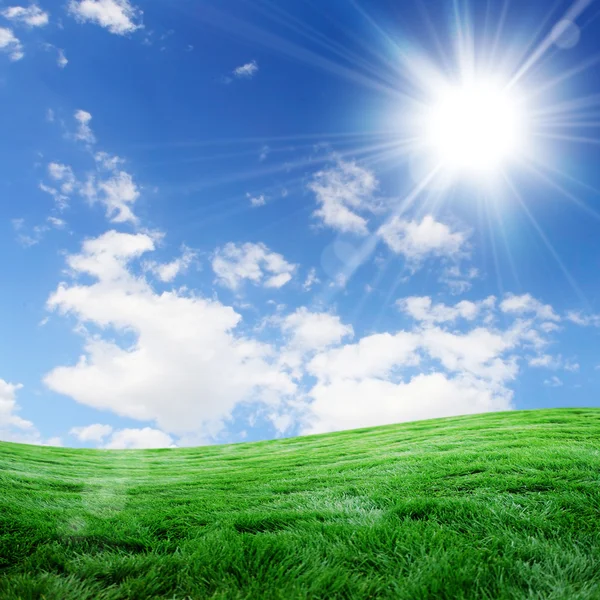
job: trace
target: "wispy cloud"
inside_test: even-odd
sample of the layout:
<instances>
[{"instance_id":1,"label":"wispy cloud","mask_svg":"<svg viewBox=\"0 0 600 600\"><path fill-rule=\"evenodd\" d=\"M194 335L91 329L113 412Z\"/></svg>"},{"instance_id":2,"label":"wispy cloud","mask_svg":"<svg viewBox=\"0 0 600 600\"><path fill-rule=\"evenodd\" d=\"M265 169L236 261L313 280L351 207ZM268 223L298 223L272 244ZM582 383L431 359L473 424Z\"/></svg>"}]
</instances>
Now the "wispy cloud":
<instances>
[{"instance_id":1,"label":"wispy cloud","mask_svg":"<svg viewBox=\"0 0 600 600\"><path fill-rule=\"evenodd\" d=\"M246 196L249 200L252 207L257 207L264 206L266 203L266 197L263 195L265 194L253 195L247 192Z\"/></svg>"},{"instance_id":2,"label":"wispy cloud","mask_svg":"<svg viewBox=\"0 0 600 600\"><path fill-rule=\"evenodd\" d=\"M248 79L253 77L258 72L259 68L257 62L253 60L245 64L237 67L233 71L233 76L237 78Z\"/></svg>"},{"instance_id":3,"label":"wispy cloud","mask_svg":"<svg viewBox=\"0 0 600 600\"><path fill-rule=\"evenodd\" d=\"M65 68L69 61L68 60L63 49L58 48L57 51L57 65L61 68Z\"/></svg>"},{"instance_id":4,"label":"wispy cloud","mask_svg":"<svg viewBox=\"0 0 600 600\"><path fill-rule=\"evenodd\" d=\"M75 134L75 139L91 144L95 144L96 139L89 125L92 119L92 115L87 111L79 109L74 113L74 117L78 124L78 128Z\"/></svg>"}]
</instances>

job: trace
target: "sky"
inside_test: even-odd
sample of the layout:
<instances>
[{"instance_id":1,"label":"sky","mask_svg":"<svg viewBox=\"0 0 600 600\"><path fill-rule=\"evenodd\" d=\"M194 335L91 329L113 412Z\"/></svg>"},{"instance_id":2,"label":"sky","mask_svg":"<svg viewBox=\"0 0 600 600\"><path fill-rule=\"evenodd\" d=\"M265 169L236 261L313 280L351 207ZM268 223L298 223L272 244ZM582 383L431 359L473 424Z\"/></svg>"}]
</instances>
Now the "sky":
<instances>
[{"instance_id":1,"label":"sky","mask_svg":"<svg viewBox=\"0 0 600 600\"><path fill-rule=\"evenodd\" d=\"M600 1L435 0L288 0L73 0L31 3L0 2L0 439L35 444L113 449L187 446L260 440L491 411L600 405Z\"/></svg>"}]
</instances>

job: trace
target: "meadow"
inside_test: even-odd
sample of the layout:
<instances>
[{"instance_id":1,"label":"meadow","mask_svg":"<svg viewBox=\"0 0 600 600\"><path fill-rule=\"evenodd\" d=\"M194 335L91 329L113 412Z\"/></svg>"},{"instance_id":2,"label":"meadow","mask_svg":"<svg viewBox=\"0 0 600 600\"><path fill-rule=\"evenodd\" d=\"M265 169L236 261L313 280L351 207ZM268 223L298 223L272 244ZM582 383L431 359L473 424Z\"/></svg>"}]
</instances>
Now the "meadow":
<instances>
[{"instance_id":1,"label":"meadow","mask_svg":"<svg viewBox=\"0 0 600 600\"><path fill-rule=\"evenodd\" d=\"M549 409L456 417L273 441L179 449L121 451L73 449L0 443L0 598L61 600L172 599L441 599L524 599L555 600L600 599L600 409Z\"/></svg>"}]
</instances>

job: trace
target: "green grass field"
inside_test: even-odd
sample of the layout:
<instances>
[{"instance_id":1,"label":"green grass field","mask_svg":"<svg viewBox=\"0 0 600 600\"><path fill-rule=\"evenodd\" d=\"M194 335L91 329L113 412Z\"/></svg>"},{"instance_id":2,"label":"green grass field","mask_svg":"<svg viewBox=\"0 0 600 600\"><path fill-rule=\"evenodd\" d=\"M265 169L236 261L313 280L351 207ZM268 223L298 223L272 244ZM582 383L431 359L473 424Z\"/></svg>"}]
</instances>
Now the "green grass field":
<instances>
[{"instance_id":1,"label":"green grass field","mask_svg":"<svg viewBox=\"0 0 600 600\"><path fill-rule=\"evenodd\" d=\"M167 598L246 598L291 600L296 598L493 599L600 599L600 409L564 409L502 413L443 419L277 441L196 448L137 451L101 451L0 444L0 598L83 600Z\"/></svg>"}]
</instances>

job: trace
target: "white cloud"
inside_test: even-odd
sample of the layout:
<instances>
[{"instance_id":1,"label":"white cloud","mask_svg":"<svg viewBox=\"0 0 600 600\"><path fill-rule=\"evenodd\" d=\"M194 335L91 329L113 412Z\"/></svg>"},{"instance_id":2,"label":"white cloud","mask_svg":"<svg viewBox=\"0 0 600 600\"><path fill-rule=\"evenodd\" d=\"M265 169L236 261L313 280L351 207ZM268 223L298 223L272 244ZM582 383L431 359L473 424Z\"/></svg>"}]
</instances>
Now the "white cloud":
<instances>
[{"instance_id":1,"label":"white cloud","mask_svg":"<svg viewBox=\"0 0 600 600\"><path fill-rule=\"evenodd\" d=\"M262 206L266 204L266 199L264 195L263 194L257 195L259 196L254 196L247 192L246 196L250 201L251 206L254 207L258 207Z\"/></svg>"},{"instance_id":2,"label":"white cloud","mask_svg":"<svg viewBox=\"0 0 600 600\"><path fill-rule=\"evenodd\" d=\"M103 432L102 445L108 447L172 446L174 438L214 440L240 404L260 404L262 413L280 433L297 424L305 434L416 419L512 409L512 386L522 364L551 364L540 349L549 342L537 316L540 309L545 318L554 313L531 297L524 305L535 308L533 318L523 318L522 309L504 313L513 321L499 329L497 315L503 311L493 297L448 305L417 297L401 299L398 306L415 321L413 329L371 334L349 343L354 331L335 314L311 311L304 307L268 318L282 333L279 349L239 332L242 317L232 308L183 290L157 293L144 276L144 256L154 250L160 235L110 232L85 242L80 253L66 258L75 281L62 283L47 301L49 309L76 317L78 330L86 335L83 355L75 365L57 367L44 378L50 388L88 406L155 424L144 429ZM268 248L258 243L247 248L232 245L233 271L220 274L234 288L245 279L263 284L273 272L264 273ZM577 364L560 360L564 368L575 370ZM248 262L247 255L258 248L256 256ZM287 264L280 255L276 263ZM559 385L552 378L547 385ZM455 329L460 319L462 330Z\"/></svg>"},{"instance_id":3,"label":"white cloud","mask_svg":"<svg viewBox=\"0 0 600 600\"><path fill-rule=\"evenodd\" d=\"M17 414L20 409L16 399L17 393L24 387L20 384L12 384L0 378L0 440L20 443L44 445L61 445L61 438L54 437L44 440L37 429L31 421L24 419Z\"/></svg>"},{"instance_id":4,"label":"white cloud","mask_svg":"<svg viewBox=\"0 0 600 600\"><path fill-rule=\"evenodd\" d=\"M327 313L317 313L308 311L305 307L301 307L283 319L280 328L289 339L289 346L303 351L321 350L333 345L339 344L343 338L353 335L353 327L343 324L338 316Z\"/></svg>"},{"instance_id":5,"label":"white cloud","mask_svg":"<svg viewBox=\"0 0 600 600\"><path fill-rule=\"evenodd\" d=\"M430 418L508 410L512 408L510 393L505 390L495 392L481 382L459 377L451 378L441 373L418 374L406 382L395 383L387 380L368 378L357 381L340 379L328 384L317 384L311 392L312 401L309 414L302 431L306 434L324 433L331 431L381 425Z\"/></svg>"},{"instance_id":6,"label":"white cloud","mask_svg":"<svg viewBox=\"0 0 600 600\"><path fill-rule=\"evenodd\" d=\"M263 243L246 243L239 246L231 242L216 250L212 260L212 267L219 283L233 290L237 290L245 279L257 284L277 288L281 287L291 280L292 276L296 269L296 265L287 262L282 255L272 252Z\"/></svg>"},{"instance_id":7,"label":"white cloud","mask_svg":"<svg viewBox=\"0 0 600 600\"><path fill-rule=\"evenodd\" d=\"M312 214L325 225L339 231L364 235L368 234L367 220L357 212L372 211L377 207L372 197L377 187L377 181L372 172L352 162L339 161L338 165L334 168L317 172L308 187L315 194L319 208Z\"/></svg>"},{"instance_id":8,"label":"white cloud","mask_svg":"<svg viewBox=\"0 0 600 600\"><path fill-rule=\"evenodd\" d=\"M194 260L197 258L197 254L189 248L183 245L181 256L167 263L159 263L155 261L148 261L144 264L144 268L154 274L159 279L164 282L171 282L179 275L185 273Z\"/></svg>"},{"instance_id":9,"label":"white cloud","mask_svg":"<svg viewBox=\"0 0 600 600\"><path fill-rule=\"evenodd\" d=\"M417 266L428 257L442 257L456 259L466 256L467 252L467 243L468 233L461 231L454 231L447 225L438 221L431 215L426 215L420 222L404 220L397 216L393 217L378 229L378 234L394 253L403 255L406 260L413 265Z\"/></svg>"},{"instance_id":10,"label":"white cloud","mask_svg":"<svg viewBox=\"0 0 600 600\"><path fill-rule=\"evenodd\" d=\"M143 421L154 421L160 429L170 434L193 432L208 436L216 435L238 404L245 401L262 402L276 405L284 398L296 392L296 386L289 375L278 367L273 347L235 333L242 317L231 308L215 301L178 291L156 293L147 280L134 271L134 261L155 248L155 240L147 234L128 234L111 231L97 238L87 240L79 254L69 256L66 261L75 276L88 275L94 279L92 283L63 282L48 300L48 309L75 316L80 332L95 326L99 333L86 335L84 353L75 365L56 367L43 379L50 389L73 398L83 404ZM114 333L134 336L134 342L121 345L114 339Z\"/></svg>"},{"instance_id":11,"label":"white cloud","mask_svg":"<svg viewBox=\"0 0 600 600\"><path fill-rule=\"evenodd\" d=\"M530 358L528 365L534 367L549 368L553 369L558 368L559 364L557 360L552 356L547 354L543 354Z\"/></svg>"},{"instance_id":12,"label":"white cloud","mask_svg":"<svg viewBox=\"0 0 600 600\"><path fill-rule=\"evenodd\" d=\"M11 29L0 27L0 50L9 53L10 59L13 61L17 61L23 58L24 54L22 45L19 39L15 37Z\"/></svg>"},{"instance_id":13,"label":"white cloud","mask_svg":"<svg viewBox=\"0 0 600 600\"><path fill-rule=\"evenodd\" d=\"M53 197L57 210L62 211L69 207L69 198L67 195L63 194L57 189L53 187L47 185L43 183L39 183L39 189L49 194Z\"/></svg>"},{"instance_id":14,"label":"white cloud","mask_svg":"<svg viewBox=\"0 0 600 600\"><path fill-rule=\"evenodd\" d=\"M559 387L563 386L563 383L561 379L556 376L552 376L551 378L544 380L544 384L550 387Z\"/></svg>"},{"instance_id":15,"label":"white cloud","mask_svg":"<svg viewBox=\"0 0 600 600\"><path fill-rule=\"evenodd\" d=\"M596 327L600 327L600 315L592 314L584 314L578 311L568 311L566 317L567 320L575 324L583 327L587 327L591 326Z\"/></svg>"},{"instance_id":16,"label":"white cloud","mask_svg":"<svg viewBox=\"0 0 600 600\"><path fill-rule=\"evenodd\" d=\"M255 75L259 68L257 63L254 59L252 61L236 68L233 71L233 75L237 78L251 78Z\"/></svg>"},{"instance_id":17,"label":"white cloud","mask_svg":"<svg viewBox=\"0 0 600 600\"><path fill-rule=\"evenodd\" d=\"M106 449L140 449L163 448L172 448L176 446L171 436L162 431L148 427L138 429L129 428L116 431L112 434L110 441L102 447Z\"/></svg>"},{"instance_id":18,"label":"white cloud","mask_svg":"<svg viewBox=\"0 0 600 600\"><path fill-rule=\"evenodd\" d=\"M57 51L57 65L61 68L65 68L69 62L67 58L63 49L58 48Z\"/></svg>"},{"instance_id":19,"label":"white cloud","mask_svg":"<svg viewBox=\"0 0 600 600\"><path fill-rule=\"evenodd\" d=\"M112 155L104 151L95 152L94 159L98 168L105 171L117 171L119 166L125 163L125 160L116 155Z\"/></svg>"},{"instance_id":20,"label":"white cloud","mask_svg":"<svg viewBox=\"0 0 600 600\"><path fill-rule=\"evenodd\" d=\"M464 373L496 383L501 383L514 379L518 370L515 357L502 358L507 351L515 349L518 344L523 341L522 333L518 330L496 331L482 327L478 327L465 333L452 332L436 327L423 329L421 336L421 345L432 358L439 360L445 370L459 374Z\"/></svg>"},{"instance_id":21,"label":"white cloud","mask_svg":"<svg viewBox=\"0 0 600 600\"><path fill-rule=\"evenodd\" d=\"M70 0L68 7L69 13L81 22L91 22L105 28L110 32L119 35L124 35L135 31L143 27L140 22L142 11L133 5L127 0Z\"/></svg>"},{"instance_id":22,"label":"white cloud","mask_svg":"<svg viewBox=\"0 0 600 600\"><path fill-rule=\"evenodd\" d=\"M30 422L14 414L18 411L18 406L16 400L16 392L23 387L21 384L11 384L0 378L0 435L3 440L13 440L13 436L19 434L11 433L12 428L19 430L32 430L34 425Z\"/></svg>"},{"instance_id":23,"label":"white cloud","mask_svg":"<svg viewBox=\"0 0 600 600\"><path fill-rule=\"evenodd\" d=\"M48 216L45 222L41 223L30 228L28 233L23 218L12 219L11 223L13 227L14 231L18 233L17 238L18 242L23 246L27 248L36 245L41 242L46 232L50 231L53 228L58 229L62 229L66 226L66 222L63 220L53 216Z\"/></svg>"},{"instance_id":24,"label":"white cloud","mask_svg":"<svg viewBox=\"0 0 600 600\"><path fill-rule=\"evenodd\" d=\"M68 432L82 442L94 441L99 442L108 436L113 432L113 428L109 425L94 424L87 426L74 427Z\"/></svg>"},{"instance_id":25,"label":"white cloud","mask_svg":"<svg viewBox=\"0 0 600 600\"><path fill-rule=\"evenodd\" d=\"M316 274L316 270L314 267L309 270L305 281L303 284L303 289L307 291L311 289L313 285L321 283Z\"/></svg>"},{"instance_id":26,"label":"white cloud","mask_svg":"<svg viewBox=\"0 0 600 600\"><path fill-rule=\"evenodd\" d=\"M76 179L70 166L54 162L50 162L47 167L49 176L56 181L62 182L61 183L60 189L63 194L69 194L73 192L76 184Z\"/></svg>"},{"instance_id":27,"label":"white cloud","mask_svg":"<svg viewBox=\"0 0 600 600\"><path fill-rule=\"evenodd\" d=\"M390 375L393 370L398 367L414 366L420 362L420 358L416 352L419 345L419 337L411 332L402 331L395 334L387 333L380 333L367 336L352 344L348 344L317 354L309 363L307 367L308 373L318 378L321 382L326 383L337 380L359 380L374 377L384 378Z\"/></svg>"},{"instance_id":28,"label":"white cloud","mask_svg":"<svg viewBox=\"0 0 600 600\"><path fill-rule=\"evenodd\" d=\"M85 142L89 144L94 144L96 140L89 124L93 116L88 112L80 109L74 113L74 117L79 124L75 135L75 139Z\"/></svg>"},{"instance_id":29,"label":"white cloud","mask_svg":"<svg viewBox=\"0 0 600 600\"><path fill-rule=\"evenodd\" d=\"M49 216L48 218L47 216L47 222L52 226L58 229L62 229L66 226L66 222L62 219L53 216Z\"/></svg>"},{"instance_id":30,"label":"white cloud","mask_svg":"<svg viewBox=\"0 0 600 600\"><path fill-rule=\"evenodd\" d=\"M270 147L267 145L263 145L260 151L259 158L259 162L263 162L268 156L270 152Z\"/></svg>"},{"instance_id":31,"label":"white cloud","mask_svg":"<svg viewBox=\"0 0 600 600\"><path fill-rule=\"evenodd\" d=\"M439 279L439 282L447 286L450 292L454 295L460 295L471 289L473 280L478 277L479 273L478 269L474 267L470 267L464 272L459 265L455 264L456 265L448 265L443 271Z\"/></svg>"},{"instance_id":32,"label":"white cloud","mask_svg":"<svg viewBox=\"0 0 600 600\"><path fill-rule=\"evenodd\" d=\"M576 372L580 370L580 365L572 360L565 359L560 355L554 356L547 354L539 354L530 358L528 363L530 367L545 368L555 370L562 369L569 372Z\"/></svg>"},{"instance_id":33,"label":"white cloud","mask_svg":"<svg viewBox=\"0 0 600 600\"><path fill-rule=\"evenodd\" d=\"M117 156L112 156L105 152L97 152L94 156L97 169L96 173L89 173L84 182L78 180L75 176L71 167L62 163L52 162L48 164L48 176L60 184L59 189L40 183L40 189L52 195L59 210L65 210L69 204L69 197L74 191L91 203L100 202L105 208L107 218L113 223L137 222L137 218L133 211L133 206L140 196L140 191L131 174L119 167L125 162ZM84 114L77 117L83 127L89 129L88 124L92 116L84 111L77 111ZM80 131L81 139L93 140L93 134L89 131ZM172 264L171 271L176 267ZM180 263L181 268L185 265Z\"/></svg>"},{"instance_id":34,"label":"white cloud","mask_svg":"<svg viewBox=\"0 0 600 600\"><path fill-rule=\"evenodd\" d=\"M308 391L302 427L303 433L319 433L333 430L444 416L512 409L512 394L509 384L518 376L520 363L529 349L548 343L535 321L518 319L502 330L491 326L497 310L493 296L480 301L449 306L432 303L429 298L405 298L398 304L419 322L413 330L372 334L352 343L318 352L308 363L306 371L317 379L316 385ZM451 329L458 318L463 319L467 329L462 331Z\"/></svg>"},{"instance_id":35,"label":"white cloud","mask_svg":"<svg viewBox=\"0 0 600 600\"><path fill-rule=\"evenodd\" d=\"M28 7L14 6L6 8L1 14L7 19L15 22L22 23L30 27L41 27L47 25L49 21L49 17L48 13L42 10L37 5L33 4Z\"/></svg>"},{"instance_id":36,"label":"white cloud","mask_svg":"<svg viewBox=\"0 0 600 600\"><path fill-rule=\"evenodd\" d=\"M459 319L464 319L468 321L472 321L480 316L484 312L488 315L495 307L496 298L492 296L478 302L462 301L453 306L448 306L442 303L434 304L430 297L408 297L397 301L397 306L404 312L415 320L430 323L436 323L453 322Z\"/></svg>"},{"instance_id":37,"label":"white cloud","mask_svg":"<svg viewBox=\"0 0 600 600\"><path fill-rule=\"evenodd\" d=\"M80 189L80 193L92 203L98 201L105 206L107 218L114 223L120 223L129 222L136 223L137 219L131 207L140 196L138 187L130 173L120 170L113 170L108 178L101 178L94 175L89 175L85 183Z\"/></svg>"},{"instance_id":38,"label":"white cloud","mask_svg":"<svg viewBox=\"0 0 600 600\"><path fill-rule=\"evenodd\" d=\"M545 305L538 300L534 298L529 294L518 295L508 294L501 303L500 308L502 312L520 315L533 314L538 318L548 321L560 321L560 317L556 314L550 305Z\"/></svg>"}]
</instances>

